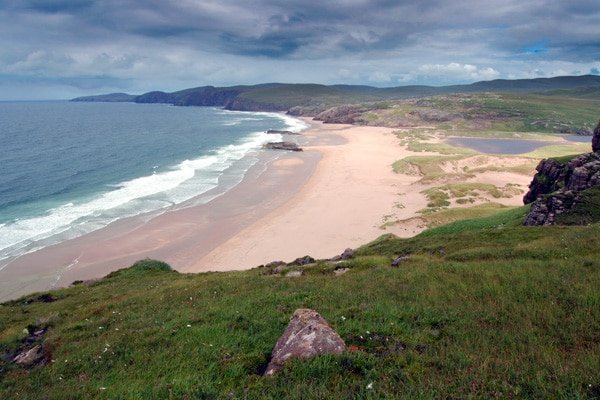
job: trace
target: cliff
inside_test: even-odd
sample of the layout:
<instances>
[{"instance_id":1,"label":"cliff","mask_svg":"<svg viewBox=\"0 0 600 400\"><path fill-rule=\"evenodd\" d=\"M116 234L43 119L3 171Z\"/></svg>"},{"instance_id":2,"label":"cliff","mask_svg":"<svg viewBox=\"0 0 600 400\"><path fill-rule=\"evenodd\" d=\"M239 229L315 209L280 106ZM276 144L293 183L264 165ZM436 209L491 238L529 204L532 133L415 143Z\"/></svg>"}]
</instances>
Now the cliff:
<instances>
[{"instance_id":1,"label":"cliff","mask_svg":"<svg viewBox=\"0 0 600 400\"><path fill-rule=\"evenodd\" d=\"M586 224L600 220L600 121L595 130L592 145L593 152L577 156L558 159L543 159L536 168L537 172L530 184L528 193L524 197L524 204L532 204L530 211L525 220L524 225L580 224Z\"/></svg>"}]
</instances>

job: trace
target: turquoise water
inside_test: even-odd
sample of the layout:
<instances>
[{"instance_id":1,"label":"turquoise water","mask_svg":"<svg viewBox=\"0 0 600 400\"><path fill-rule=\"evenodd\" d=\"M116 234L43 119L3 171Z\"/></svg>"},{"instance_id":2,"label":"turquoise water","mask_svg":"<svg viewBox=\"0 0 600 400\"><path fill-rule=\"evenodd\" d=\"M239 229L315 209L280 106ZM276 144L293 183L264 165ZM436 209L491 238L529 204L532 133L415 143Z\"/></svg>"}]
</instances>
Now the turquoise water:
<instances>
[{"instance_id":1,"label":"turquoise water","mask_svg":"<svg viewBox=\"0 0 600 400\"><path fill-rule=\"evenodd\" d=\"M257 156L264 143L281 139L280 135L267 135L264 131L268 129L302 130L304 126L301 121L274 113L242 113L202 107L176 107L155 104L40 102L0 102L0 248L0 260L8 258L93 231L121 218L157 211L194 199L197 203L209 201L201 194L223 192L240 181L250 166L257 162Z\"/></svg>"}]
</instances>

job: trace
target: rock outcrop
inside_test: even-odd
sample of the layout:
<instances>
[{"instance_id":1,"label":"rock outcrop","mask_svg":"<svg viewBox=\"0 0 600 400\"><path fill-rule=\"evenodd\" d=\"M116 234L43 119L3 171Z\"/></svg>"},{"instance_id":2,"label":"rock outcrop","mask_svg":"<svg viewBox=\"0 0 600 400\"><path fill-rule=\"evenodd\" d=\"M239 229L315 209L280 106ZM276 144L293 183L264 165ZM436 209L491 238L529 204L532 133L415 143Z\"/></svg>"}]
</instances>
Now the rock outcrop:
<instances>
[{"instance_id":1,"label":"rock outcrop","mask_svg":"<svg viewBox=\"0 0 600 400\"><path fill-rule=\"evenodd\" d=\"M271 129L266 131L267 134L273 134L292 135L300 135L300 133L294 132L287 130L273 130Z\"/></svg>"},{"instance_id":2,"label":"rock outcrop","mask_svg":"<svg viewBox=\"0 0 600 400\"><path fill-rule=\"evenodd\" d=\"M41 345L37 345L32 348L24 351L15 356L13 360L15 363L26 367L30 367L42 363L44 357L44 353Z\"/></svg>"},{"instance_id":3,"label":"rock outcrop","mask_svg":"<svg viewBox=\"0 0 600 400\"><path fill-rule=\"evenodd\" d=\"M323 354L338 354L343 353L346 349L346 345L342 339L316 311L309 309L298 309L294 313L288 325L283 334L278 340L272 352L272 357L264 374L269 376L281 369L286 361L292 358L311 358Z\"/></svg>"},{"instance_id":4,"label":"rock outcrop","mask_svg":"<svg viewBox=\"0 0 600 400\"><path fill-rule=\"evenodd\" d=\"M600 154L595 152L578 156L565 163L555 159L542 160L536 168L537 172L530 185L530 189L523 199L525 204L532 204L530 211L525 220L524 225L550 225L555 223L557 216L575 209L582 200L581 192L591 188L600 186ZM598 137L600 142L600 129L596 128L599 132Z\"/></svg>"},{"instance_id":5,"label":"rock outcrop","mask_svg":"<svg viewBox=\"0 0 600 400\"><path fill-rule=\"evenodd\" d=\"M325 123L348 124L353 124L362 122L361 117L364 112L368 111L368 108L358 105L344 105L342 106L333 107L317 114L314 118L314 120L321 121Z\"/></svg>"},{"instance_id":6,"label":"rock outcrop","mask_svg":"<svg viewBox=\"0 0 600 400\"><path fill-rule=\"evenodd\" d=\"M264 148L269 149L277 150L298 151L303 151L303 149L296 144L291 142L270 142L266 144L265 143Z\"/></svg>"},{"instance_id":7,"label":"rock outcrop","mask_svg":"<svg viewBox=\"0 0 600 400\"><path fill-rule=\"evenodd\" d=\"M592 151L595 152L599 152L600 150L600 120L598 124L596 127L593 132L592 145Z\"/></svg>"},{"instance_id":8,"label":"rock outcrop","mask_svg":"<svg viewBox=\"0 0 600 400\"><path fill-rule=\"evenodd\" d=\"M294 265L301 266L311 264L316 262L316 260L312 257L308 255L305 255L307 256L297 258L292 262L287 265Z\"/></svg>"},{"instance_id":9,"label":"rock outcrop","mask_svg":"<svg viewBox=\"0 0 600 400\"><path fill-rule=\"evenodd\" d=\"M338 261L347 260L353 258L354 254L354 251L350 248L346 248L342 253L342 254L332 257L329 261Z\"/></svg>"}]
</instances>

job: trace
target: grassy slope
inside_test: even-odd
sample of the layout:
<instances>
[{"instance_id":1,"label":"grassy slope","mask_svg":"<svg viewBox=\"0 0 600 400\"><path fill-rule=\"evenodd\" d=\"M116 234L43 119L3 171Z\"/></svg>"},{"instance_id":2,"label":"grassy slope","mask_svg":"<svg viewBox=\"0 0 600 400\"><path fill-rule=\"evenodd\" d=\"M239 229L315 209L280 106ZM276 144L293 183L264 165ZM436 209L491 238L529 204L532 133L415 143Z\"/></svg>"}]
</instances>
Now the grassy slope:
<instances>
[{"instance_id":1,"label":"grassy slope","mask_svg":"<svg viewBox=\"0 0 600 400\"><path fill-rule=\"evenodd\" d=\"M574 132L581 129L593 129L598 119L599 98L595 96L584 97L573 91L566 91L556 95L529 94L499 93L481 93L442 95L416 100L392 101L385 103L385 108L375 104L365 106L370 108L363 116L362 120L369 125L395 126L426 125L455 134L469 136L482 136L513 137L517 131L521 134L526 132L537 133L549 133ZM449 121L420 121L414 113L426 113L431 111L444 112L451 116Z\"/></svg>"},{"instance_id":2,"label":"grassy slope","mask_svg":"<svg viewBox=\"0 0 600 400\"><path fill-rule=\"evenodd\" d=\"M49 326L45 347L51 350L54 362L45 367L28 370L0 361L0 398L69 398L418 398L468 397L589 398L600 395L600 261L600 226L528 228L518 226L526 209L520 208L478 220L463 221L432 229L412 239L400 240L387 235L357 251L359 256L343 265L352 269L338 278L332 274L334 266L321 263L308 269L302 278L287 278L271 274L264 268L243 272L186 275L137 267L114 274L90 286L80 285L51 293L59 299L51 303L17 301L0 305L0 347L5 353L18 346L27 325ZM294 310L300 307L316 308L355 350L340 356L324 356L308 361L295 361L274 378L266 379L257 375ZM405 253L412 256L398 268L389 267L392 258Z\"/></svg>"}]
</instances>

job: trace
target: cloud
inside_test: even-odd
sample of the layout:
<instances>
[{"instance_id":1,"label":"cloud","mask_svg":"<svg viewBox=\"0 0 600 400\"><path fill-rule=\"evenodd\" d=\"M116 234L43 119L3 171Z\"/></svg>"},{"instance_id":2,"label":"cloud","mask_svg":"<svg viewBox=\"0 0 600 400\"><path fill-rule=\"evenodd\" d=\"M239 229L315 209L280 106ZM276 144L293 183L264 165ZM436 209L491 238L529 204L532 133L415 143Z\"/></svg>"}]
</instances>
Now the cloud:
<instances>
[{"instance_id":1,"label":"cloud","mask_svg":"<svg viewBox=\"0 0 600 400\"><path fill-rule=\"evenodd\" d=\"M444 65L440 64L427 64L423 65L418 68L419 73L426 76L444 80L453 81L469 80L473 81L480 80L490 80L496 78L500 75L498 71L490 67L485 67L481 68L474 65L453 62Z\"/></svg>"},{"instance_id":2,"label":"cloud","mask_svg":"<svg viewBox=\"0 0 600 400\"><path fill-rule=\"evenodd\" d=\"M496 78L546 76L555 72L591 71L600 61L599 21L600 4L594 0L553 1L489 0L483 8L479 0L410 0L341 0L337 2L310 0L254 0L180 0L173 2L158 0L0 0L0 73L23 78L43 76L68 84L66 79L90 76L105 77L110 84L121 84L120 90L141 91L148 89L172 90L203 84L221 85L273 81L311 81L320 83L387 84L446 84ZM72 89L84 91L79 84Z\"/></svg>"}]
</instances>

